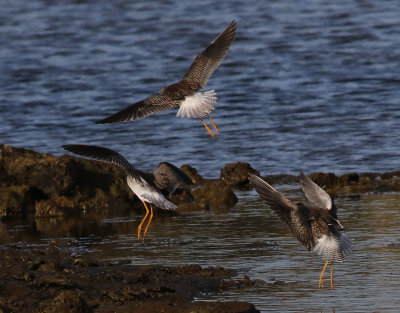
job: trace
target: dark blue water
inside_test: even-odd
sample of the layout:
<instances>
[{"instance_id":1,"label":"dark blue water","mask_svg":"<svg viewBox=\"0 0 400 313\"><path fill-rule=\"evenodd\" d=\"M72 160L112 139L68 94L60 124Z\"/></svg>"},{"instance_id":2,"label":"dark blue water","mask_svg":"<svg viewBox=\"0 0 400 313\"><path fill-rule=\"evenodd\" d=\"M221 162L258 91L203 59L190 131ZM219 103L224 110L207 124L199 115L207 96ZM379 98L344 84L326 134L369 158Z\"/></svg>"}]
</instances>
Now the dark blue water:
<instances>
[{"instance_id":1,"label":"dark blue water","mask_svg":"<svg viewBox=\"0 0 400 313\"><path fill-rule=\"evenodd\" d=\"M388 171L398 169L400 129L400 86L399 71L400 49L400 2L396 1L277 1L73 1L14 1L2 1L0 15L0 142L60 155L64 152L59 146L68 143L86 143L107 146L120 152L140 168L151 170L161 161L170 161L178 165L189 163L205 176L217 177L221 167L230 162L247 161L263 173L296 173L299 168L309 171L332 171L338 173L353 171ZM177 119L173 111L163 112L146 119L124 124L97 125L93 122L157 92L161 88L180 79L196 55L210 43L233 19L238 20L238 35L228 55L209 81L205 90L216 89L219 97L217 109L212 116L222 132L213 142L199 120Z\"/></svg>"}]
</instances>

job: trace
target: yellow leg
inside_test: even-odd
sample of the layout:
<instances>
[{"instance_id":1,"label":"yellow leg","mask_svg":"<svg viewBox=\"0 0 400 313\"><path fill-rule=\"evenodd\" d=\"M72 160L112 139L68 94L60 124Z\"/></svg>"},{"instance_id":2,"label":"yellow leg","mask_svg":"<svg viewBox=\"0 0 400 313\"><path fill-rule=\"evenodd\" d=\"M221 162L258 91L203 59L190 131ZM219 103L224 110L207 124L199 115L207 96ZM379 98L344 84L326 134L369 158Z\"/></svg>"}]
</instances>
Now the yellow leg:
<instances>
[{"instance_id":1,"label":"yellow leg","mask_svg":"<svg viewBox=\"0 0 400 313\"><path fill-rule=\"evenodd\" d=\"M149 213L148 207L147 206L145 202L143 201L142 201L146 210L146 213L139 226L138 227L138 239L140 240L141 229L143 224L147 217Z\"/></svg>"},{"instance_id":2,"label":"yellow leg","mask_svg":"<svg viewBox=\"0 0 400 313\"><path fill-rule=\"evenodd\" d=\"M334 290L333 274L333 264L331 261L331 280L330 278L331 286L331 290Z\"/></svg>"},{"instance_id":3,"label":"yellow leg","mask_svg":"<svg viewBox=\"0 0 400 313\"><path fill-rule=\"evenodd\" d=\"M320 276L319 283L319 288L323 288L323 276L329 261L330 260L327 260L324 266Z\"/></svg>"},{"instance_id":4,"label":"yellow leg","mask_svg":"<svg viewBox=\"0 0 400 313\"><path fill-rule=\"evenodd\" d=\"M213 126L217 132L219 135L220 133L220 131L219 130L209 115L208 113L207 116L211 122Z\"/></svg>"},{"instance_id":5,"label":"yellow leg","mask_svg":"<svg viewBox=\"0 0 400 313\"><path fill-rule=\"evenodd\" d=\"M144 231L143 238L143 243L145 240L146 234L150 224L153 218L153 209L151 204L150 206L151 212L149 220L147 225Z\"/></svg>"},{"instance_id":6,"label":"yellow leg","mask_svg":"<svg viewBox=\"0 0 400 313\"><path fill-rule=\"evenodd\" d=\"M201 117L200 119L202 122L207 131L208 131L213 139L215 138L215 137L211 130L210 129L205 123Z\"/></svg>"}]
</instances>

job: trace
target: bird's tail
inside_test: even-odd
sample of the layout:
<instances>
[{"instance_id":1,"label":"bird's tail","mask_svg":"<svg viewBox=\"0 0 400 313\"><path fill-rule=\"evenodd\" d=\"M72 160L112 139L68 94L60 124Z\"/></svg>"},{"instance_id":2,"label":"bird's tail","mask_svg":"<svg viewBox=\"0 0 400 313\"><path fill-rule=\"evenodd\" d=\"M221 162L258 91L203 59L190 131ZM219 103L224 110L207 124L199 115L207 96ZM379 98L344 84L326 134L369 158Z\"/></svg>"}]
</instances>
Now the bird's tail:
<instances>
[{"instance_id":1,"label":"bird's tail","mask_svg":"<svg viewBox=\"0 0 400 313\"><path fill-rule=\"evenodd\" d=\"M217 102L217 96L215 90L212 90L204 92L197 92L193 95L187 96L180 106L180 107L176 115L177 117L196 118L200 118L205 116L215 110L214 106Z\"/></svg>"}]
</instances>

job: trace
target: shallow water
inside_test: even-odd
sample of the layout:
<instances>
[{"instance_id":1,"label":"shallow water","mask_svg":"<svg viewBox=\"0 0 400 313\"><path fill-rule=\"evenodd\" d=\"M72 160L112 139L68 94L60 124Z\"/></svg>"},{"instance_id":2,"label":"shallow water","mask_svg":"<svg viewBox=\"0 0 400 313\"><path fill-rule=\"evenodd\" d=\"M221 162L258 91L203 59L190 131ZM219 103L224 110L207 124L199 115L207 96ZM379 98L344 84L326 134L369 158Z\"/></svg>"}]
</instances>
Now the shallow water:
<instances>
[{"instance_id":1,"label":"shallow water","mask_svg":"<svg viewBox=\"0 0 400 313\"><path fill-rule=\"evenodd\" d=\"M114 148L144 170L154 169L160 161L169 161L179 165L187 163L197 168L203 176L217 177L222 166L229 162L246 161L263 173L297 173L297 170L343 172L388 171L398 168L400 123L398 61L400 57L400 3L396 1L300 1L175 1L171 0L147 1L56 1L3 1L0 19L0 142L60 155L64 152L59 146L68 143L90 143ZM97 125L92 122L157 92L161 88L180 79L194 58L233 19L238 20L238 35L227 57L214 74L205 90L217 89L220 102L212 116L222 132L213 142L199 120L178 119L172 111L157 114L149 118L129 123L106 125Z\"/></svg>"},{"instance_id":2,"label":"shallow water","mask_svg":"<svg viewBox=\"0 0 400 313\"><path fill-rule=\"evenodd\" d=\"M276 219L254 191L238 192L240 201L231 211L218 213L213 212L157 216L151 225L145 245L138 241L136 232L141 216L99 217L87 216L80 219L62 220L41 219L23 224L18 222L1 225L0 244L12 243L27 247L38 245L46 246L53 241L58 247L71 249L75 254L89 254L101 260L115 261L121 259L130 259L133 264L162 264L166 265L193 264L204 266L220 266L237 269L240 277L246 276L259 281L254 287L215 295L204 295L196 300L239 300L252 302L263 312L398 312L400 301L398 294L400 286L400 235L398 228L400 213L398 206L400 195L395 193L391 194L367 195L343 197L337 199L340 220L346 228L344 233L353 240L353 252L345 262L334 266L335 291L329 289L329 271L325 275L325 289L318 290L318 278L324 262L315 253L308 253L290 234L287 228ZM295 186L277 186L292 199L299 200L300 194Z\"/></svg>"},{"instance_id":3,"label":"shallow water","mask_svg":"<svg viewBox=\"0 0 400 313\"><path fill-rule=\"evenodd\" d=\"M39 1L2 1L0 15L0 142L59 155L63 153L60 145L68 143L87 143L101 145L117 150L143 170L152 170L161 161L192 165L205 177L218 177L220 168L228 162L245 161L264 174L282 173L297 174L300 167L306 172L328 171L337 173L398 170L400 129L400 96L398 62L400 58L400 3L396 1L267 1L122 1ZM398 312L400 279L399 194L368 195L338 198L339 213L347 235L354 240L354 252L346 262L335 267L336 291L316 289L323 262L300 246L253 191L240 193L240 202L228 213L199 213L158 217L153 223L145 246L136 240L136 229L141 217L86 216L78 220L44 220L0 224L0 244L45 245L53 239L59 247L67 247L78 253L90 253L104 260L128 258L135 264L159 263L168 265L186 263L230 267L263 282L252 288L215 296L207 295L198 300L237 299L251 301L263 312ZM209 81L206 90L217 89L220 102L212 116L222 132L213 142L198 120L177 119L174 112L165 112L132 123L96 126L93 122L156 92L161 88L180 79L194 58L233 18L238 21L238 35L228 55Z\"/></svg>"}]
</instances>

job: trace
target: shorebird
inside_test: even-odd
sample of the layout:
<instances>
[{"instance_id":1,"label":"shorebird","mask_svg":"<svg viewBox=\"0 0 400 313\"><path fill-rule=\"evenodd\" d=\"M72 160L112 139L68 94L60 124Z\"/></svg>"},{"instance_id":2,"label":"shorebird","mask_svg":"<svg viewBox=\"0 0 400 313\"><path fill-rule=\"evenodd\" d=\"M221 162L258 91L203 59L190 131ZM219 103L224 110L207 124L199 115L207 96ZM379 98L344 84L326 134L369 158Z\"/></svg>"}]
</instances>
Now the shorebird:
<instances>
[{"instance_id":1,"label":"shorebird","mask_svg":"<svg viewBox=\"0 0 400 313\"><path fill-rule=\"evenodd\" d=\"M323 288L323 276L329 262L331 263L331 277L330 281L332 290L334 289L333 274L333 263L342 263L344 259L351 251L351 241L339 232L344 229L337 217L337 209L332 199L326 192L300 171L300 175L302 188L306 202L304 203L294 203L285 197L275 189L259 177L253 174L249 175L249 180L253 185L260 196L265 200L272 210L284 223L288 225L292 233L308 251L313 250L326 261L320 276L319 283L319 288Z\"/></svg>"},{"instance_id":2,"label":"shorebird","mask_svg":"<svg viewBox=\"0 0 400 313\"><path fill-rule=\"evenodd\" d=\"M142 202L147 212L138 227L138 239L140 240L142 226L150 212L150 216L143 234L143 243L148 229L153 217L153 205L163 210L175 210L177 206L165 198L162 191L170 193L174 192L177 187L193 184L191 179L179 169L173 165L167 162L160 163L157 169L152 173L143 172L135 168L120 154L110 149L98 146L73 144L61 146L66 150L82 156L84 156L108 163L114 164L122 168L126 174L127 183L130 188ZM150 204L150 211L146 203L146 202Z\"/></svg>"},{"instance_id":3,"label":"shorebird","mask_svg":"<svg viewBox=\"0 0 400 313\"><path fill-rule=\"evenodd\" d=\"M184 76L180 81L161 89L158 94L152 96L146 99L133 104L118 112L95 123L102 124L120 122L128 122L147 117L158 112L179 107L176 117L199 118L213 139L215 137L213 133L203 120L203 117L208 117L216 131L221 133L209 115L215 108L214 106L217 102L217 96L215 90L199 92L206 84L211 75L226 55L236 35L236 22L234 19L225 30L204 50L197 56Z\"/></svg>"}]
</instances>

